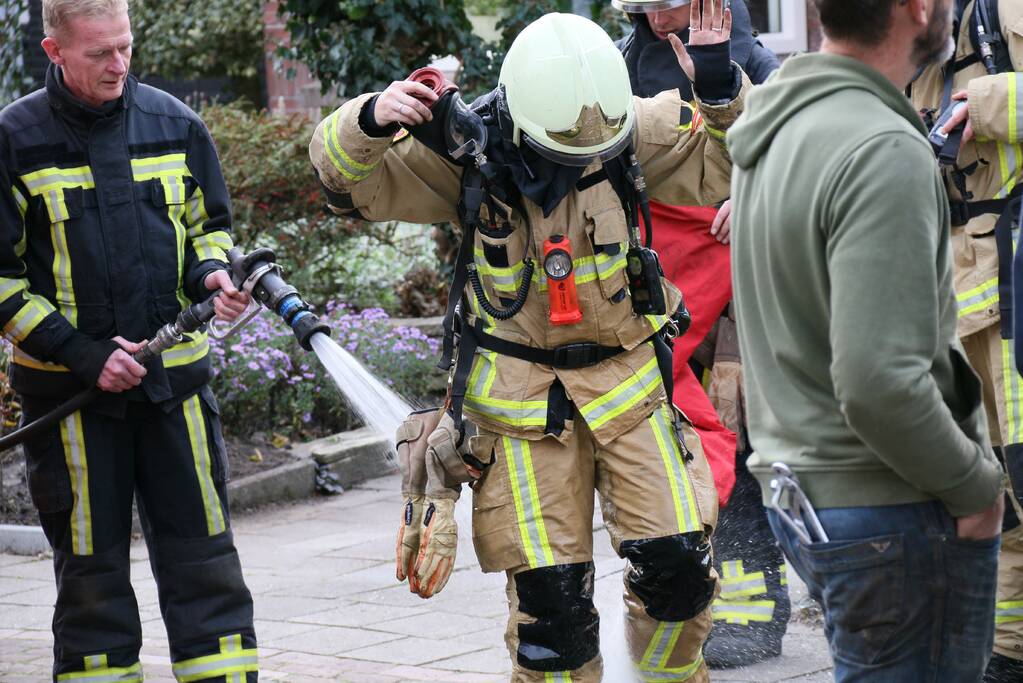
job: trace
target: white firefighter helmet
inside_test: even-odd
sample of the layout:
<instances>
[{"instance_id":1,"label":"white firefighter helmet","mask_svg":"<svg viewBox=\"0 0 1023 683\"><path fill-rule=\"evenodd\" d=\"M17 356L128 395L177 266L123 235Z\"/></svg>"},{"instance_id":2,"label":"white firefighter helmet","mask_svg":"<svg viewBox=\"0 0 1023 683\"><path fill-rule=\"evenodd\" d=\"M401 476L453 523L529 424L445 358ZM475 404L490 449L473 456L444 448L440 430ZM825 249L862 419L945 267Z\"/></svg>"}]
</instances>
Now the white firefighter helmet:
<instances>
[{"instance_id":1,"label":"white firefighter helmet","mask_svg":"<svg viewBox=\"0 0 1023 683\"><path fill-rule=\"evenodd\" d=\"M585 166L596 160L613 158L622 152L631 141L635 118L630 82L623 56L603 29L591 21L577 15L553 13L544 16L527 26L513 42L504 60L499 79L513 124L513 142L519 146L523 141L545 157L562 165Z\"/></svg>"},{"instance_id":2,"label":"white firefighter helmet","mask_svg":"<svg viewBox=\"0 0 1023 683\"><path fill-rule=\"evenodd\" d=\"M693 0L611 0L612 7L627 13L639 13L661 11L691 4Z\"/></svg>"}]
</instances>

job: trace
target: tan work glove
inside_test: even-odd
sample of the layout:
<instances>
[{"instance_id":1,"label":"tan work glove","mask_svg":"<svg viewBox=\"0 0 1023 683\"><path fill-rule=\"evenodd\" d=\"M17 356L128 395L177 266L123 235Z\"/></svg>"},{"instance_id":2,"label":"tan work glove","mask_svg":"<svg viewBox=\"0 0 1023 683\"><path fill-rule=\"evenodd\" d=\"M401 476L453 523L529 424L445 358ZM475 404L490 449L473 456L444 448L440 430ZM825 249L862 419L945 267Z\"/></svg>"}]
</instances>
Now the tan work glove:
<instances>
[{"instance_id":1,"label":"tan work glove","mask_svg":"<svg viewBox=\"0 0 1023 683\"><path fill-rule=\"evenodd\" d=\"M410 585L422 598L429 598L442 590L449 578L455 562L457 546L457 524L454 517L455 504L459 497L462 484L471 481L479 476L478 470L469 467L462 458L469 452L469 438L458 432L451 417L445 414L429 438L425 459L427 478L424 516L421 523L419 551Z\"/></svg>"},{"instance_id":2,"label":"tan work glove","mask_svg":"<svg viewBox=\"0 0 1023 683\"><path fill-rule=\"evenodd\" d=\"M410 590L416 592L411 577L419 550L421 525L425 509L425 493L427 478L425 463L425 455L428 447L427 438L435 428L444 412L441 408L412 413L399 428L396 435L396 446L402 477L402 494L404 501L402 519L398 530L396 548L396 577L400 582L410 577Z\"/></svg>"}]
</instances>

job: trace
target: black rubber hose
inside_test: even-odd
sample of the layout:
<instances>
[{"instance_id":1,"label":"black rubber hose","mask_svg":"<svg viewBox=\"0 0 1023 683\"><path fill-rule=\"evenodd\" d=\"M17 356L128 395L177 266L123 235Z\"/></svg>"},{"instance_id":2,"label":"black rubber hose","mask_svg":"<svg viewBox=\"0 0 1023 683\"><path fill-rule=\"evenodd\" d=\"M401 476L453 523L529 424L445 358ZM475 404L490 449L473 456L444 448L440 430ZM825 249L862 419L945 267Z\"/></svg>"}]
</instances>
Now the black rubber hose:
<instances>
[{"instance_id":1,"label":"black rubber hose","mask_svg":"<svg viewBox=\"0 0 1023 683\"><path fill-rule=\"evenodd\" d=\"M535 265L532 259L525 259L522 277L515 301L507 309L498 309L488 300L477 271L473 266L469 268L469 279L476 297L483 311L497 320L503 321L510 319L520 312L528 297Z\"/></svg>"},{"instance_id":2,"label":"black rubber hose","mask_svg":"<svg viewBox=\"0 0 1023 683\"><path fill-rule=\"evenodd\" d=\"M0 452L26 441L54 425L64 418L96 400L103 392L97 387L92 387L77 394L67 401L43 416L0 439Z\"/></svg>"}]
</instances>

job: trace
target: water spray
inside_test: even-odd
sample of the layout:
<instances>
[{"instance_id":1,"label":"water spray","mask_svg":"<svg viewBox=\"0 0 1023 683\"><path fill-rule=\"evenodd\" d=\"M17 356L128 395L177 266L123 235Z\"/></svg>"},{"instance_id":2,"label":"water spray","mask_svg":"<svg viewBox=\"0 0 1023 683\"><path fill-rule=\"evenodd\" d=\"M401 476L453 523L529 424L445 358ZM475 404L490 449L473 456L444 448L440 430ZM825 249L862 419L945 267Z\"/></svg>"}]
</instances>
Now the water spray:
<instances>
[{"instance_id":1,"label":"water spray","mask_svg":"<svg viewBox=\"0 0 1023 683\"><path fill-rule=\"evenodd\" d=\"M212 337L225 339L250 320L264 307L280 316L292 329L301 346L308 351L312 349L312 338L320 336L329 342L329 328L312 312L311 308L283 278L281 269L274 261L274 253L268 249L258 249L247 255L237 248L228 251L229 269L232 280L239 289L248 292L260 306L225 332L211 324L215 315L214 301L221 291L215 291L206 300L183 309L175 321L160 328L149 342L131 357L140 364L144 365L210 324ZM0 439L0 450L11 448L55 424L60 420L90 404L104 393L99 387L92 387L81 392L45 415Z\"/></svg>"}]
</instances>

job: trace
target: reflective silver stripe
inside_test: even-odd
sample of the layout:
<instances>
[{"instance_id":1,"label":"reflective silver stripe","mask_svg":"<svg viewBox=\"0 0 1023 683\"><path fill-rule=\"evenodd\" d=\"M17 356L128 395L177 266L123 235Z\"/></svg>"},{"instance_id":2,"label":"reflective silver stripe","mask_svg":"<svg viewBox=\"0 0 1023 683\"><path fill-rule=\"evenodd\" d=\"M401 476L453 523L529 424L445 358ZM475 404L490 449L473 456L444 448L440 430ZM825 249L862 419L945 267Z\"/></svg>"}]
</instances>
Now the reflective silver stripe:
<instances>
[{"instance_id":1,"label":"reflective silver stripe","mask_svg":"<svg viewBox=\"0 0 1023 683\"><path fill-rule=\"evenodd\" d=\"M543 405L520 407L514 402L467 395L465 399L465 408L514 426L546 426L547 414L547 402L533 402Z\"/></svg>"},{"instance_id":2,"label":"reflective silver stripe","mask_svg":"<svg viewBox=\"0 0 1023 683\"><path fill-rule=\"evenodd\" d=\"M531 568L545 567L554 565L554 559L550 549L541 510L541 504L530 457L528 442L505 436L502 440L509 472L521 539Z\"/></svg>"},{"instance_id":3,"label":"reflective silver stripe","mask_svg":"<svg viewBox=\"0 0 1023 683\"><path fill-rule=\"evenodd\" d=\"M757 601L715 601L712 605L713 618L718 620L755 621L770 621L773 616L775 603L769 600L761 600Z\"/></svg>"},{"instance_id":4,"label":"reflective silver stripe","mask_svg":"<svg viewBox=\"0 0 1023 683\"><path fill-rule=\"evenodd\" d=\"M203 498L208 527L208 533L212 536L227 530L219 497L211 473L211 455L209 451L204 417L200 407L200 400L198 396L193 396L184 402L183 406L192 446L194 463L198 481Z\"/></svg>"},{"instance_id":5,"label":"reflective silver stripe","mask_svg":"<svg viewBox=\"0 0 1023 683\"><path fill-rule=\"evenodd\" d=\"M354 182L358 182L369 176L375 166L358 162L350 157L340 144L338 127L340 120L339 111L331 115L324 123L324 130L325 146L332 164L347 178Z\"/></svg>"},{"instance_id":6,"label":"reflective silver stripe","mask_svg":"<svg viewBox=\"0 0 1023 683\"><path fill-rule=\"evenodd\" d=\"M605 403L592 407L584 406L582 412L587 422L591 425L591 429L597 428L604 422L602 418L631 403L637 402L640 397L650 394L656 389L661 377L657 364L653 363L647 371L641 376L636 384ZM597 427L593 427L596 422Z\"/></svg>"},{"instance_id":7,"label":"reflective silver stripe","mask_svg":"<svg viewBox=\"0 0 1023 683\"><path fill-rule=\"evenodd\" d=\"M4 302L19 292L26 290L28 286L28 280L22 279L0 278L0 303Z\"/></svg>"},{"instance_id":8,"label":"reflective silver stripe","mask_svg":"<svg viewBox=\"0 0 1023 683\"><path fill-rule=\"evenodd\" d=\"M75 412L64 420L61 431L66 462L68 467L74 496L71 525L72 536L72 548L75 555L92 555L91 516L88 473L81 413Z\"/></svg>"},{"instance_id":9,"label":"reflective silver stripe","mask_svg":"<svg viewBox=\"0 0 1023 683\"><path fill-rule=\"evenodd\" d=\"M254 670L258 663L258 655L252 650L230 655L225 654L212 656L208 658L200 658L210 660L208 661L193 663L197 660L172 665L173 672L178 681L184 682L199 680L216 676L226 676L236 671L243 671Z\"/></svg>"},{"instance_id":10,"label":"reflective silver stripe","mask_svg":"<svg viewBox=\"0 0 1023 683\"><path fill-rule=\"evenodd\" d=\"M639 674L644 682L655 683L682 683L688 680L701 670L703 663L703 657L702 652L698 659L689 665L683 667L648 669L642 669Z\"/></svg>"},{"instance_id":11,"label":"reflective silver stripe","mask_svg":"<svg viewBox=\"0 0 1023 683\"><path fill-rule=\"evenodd\" d=\"M616 271L625 267L626 263L625 243L619 245L619 253L609 256L605 254L600 254L595 257L596 269L600 278L605 279Z\"/></svg>"},{"instance_id":12,"label":"reflective silver stripe","mask_svg":"<svg viewBox=\"0 0 1023 683\"><path fill-rule=\"evenodd\" d=\"M165 174L169 172L178 173L189 176L183 153L179 158L158 162L148 159L132 159L133 170L136 174L145 175Z\"/></svg>"},{"instance_id":13,"label":"reflective silver stripe","mask_svg":"<svg viewBox=\"0 0 1023 683\"><path fill-rule=\"evenodd\" d=\"M1023 601L1004 601L996 604L996 623L1001 623L1023 621Z\"/></svg>"},{"instance_id":14,"label":"reflective silver stripe","mask_svg":"<svg viewBox=\"0 0 1023 683\"><path fill-rule=\"evenodd\" d=\"M664 406L656 410L649 420L655 431L655 438L658 442L659 448L663 449L662 456L670 479L669 484L672 490L673 500L676 507L676 516L679 520L681 533L699 531L703 529L693 490L679 450L674 431L668 423L665 414L669 408Z\"/></svg>"},{"instance_id":15,"label":"reflective silver stripe","mask_svg":"<svg viewBox=\"0 0 1023 683\"><path fill-rule=\"evenodd\" d=\"M964 311L972 307L985 303L992 299L995 304L998 300L999 292L997 281L994 282L996 283L977 294L971 296L957 301L958 306L960 311Z\"/></svg>"},{"instance_id":16,"label":"reflective silver stripe","mask_svg":"<svg viewBox=\"0 0 1023 683\"><path fill-rule=\"evenodd\" d=\"M720 598L726 600L732 597L737 597L740 595L753 595L767 592L767 588L766 583L762 575L761 576L746 579L728 578L723 578L721 581L722 586Z\"/></svg>"},{"instance_id":17,"label":"reflective silver stripe","mask_svg":"<svg viewBox=\"0 0 1023 683\"><path fill-rule=\"evenodd\" d=\"M653 638L657 639L656 644L652 650L648 650L642 669L653 671L664 667L684 627L684 622L660 622Z\"/></svg>"},{"instance_id":18,"label":"reflective silver stripe","mask_svg":"<svg viewBox=\"0 0 1023 683\"><path fill-rule=\"evenodd\" d=\"M57 679L59 683L139 683L143 680L141 664L137 663L129 667L106 667L80 672L71 672L58 675Z\"/></svg>"},{"instance_id":19,"label":"reflective silver stripe","mask_svg":"<svg viewBox=\"0 0 1023 683\"><path fill-rule=\"evenodd\" d=\"M94 179L90 170L83 171L75 169L70 170L78 172L67 172L61 169L54 169L55 172L41 175L35 173L22 176L22 180L31 193L35 194L34 191L53 185L81 186L88 185L94 185Z\"/></svg>"}]
</instances>

